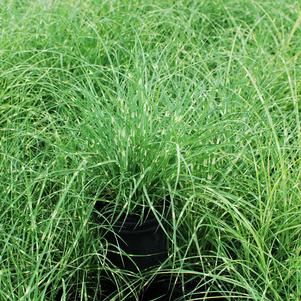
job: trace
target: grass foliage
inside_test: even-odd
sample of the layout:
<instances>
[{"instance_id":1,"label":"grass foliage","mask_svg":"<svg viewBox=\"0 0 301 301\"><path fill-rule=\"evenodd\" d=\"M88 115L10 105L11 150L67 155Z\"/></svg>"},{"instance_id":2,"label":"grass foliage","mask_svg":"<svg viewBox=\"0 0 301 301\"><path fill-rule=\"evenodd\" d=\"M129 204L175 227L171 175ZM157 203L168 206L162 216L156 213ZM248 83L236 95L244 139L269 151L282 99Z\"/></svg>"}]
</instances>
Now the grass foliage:
<instances>
[{"instance_id":1,"label":"grass foliage","mask_svg":"<svg viewBox=\"0 0 301 301\"><path fill-rule=\"evenodd\" d=\"M301 164L300 157L301 135L300 120L301 74L301 7L298 1L221 0L179 1L4 1L0 6L0 300L54 300L59 289L62 294L61 300L99 300L105 270L114 278L119 288L111 300L127 300L145 286L154 274L173 273L179 282L193 278L199 286L206 284L206 290L220 292L227 300L294 301L301 299ZM166 198L171 199L170 257L160 268L133 276L110 266L106 259L107 243L101 236L102 231L110 226L107 220L97 223L93 217L93 208L96 201L103 200L128 213L150 206L154 210ZM191 295L186 300L195 300Z\"/></svg>"}]
</instances>

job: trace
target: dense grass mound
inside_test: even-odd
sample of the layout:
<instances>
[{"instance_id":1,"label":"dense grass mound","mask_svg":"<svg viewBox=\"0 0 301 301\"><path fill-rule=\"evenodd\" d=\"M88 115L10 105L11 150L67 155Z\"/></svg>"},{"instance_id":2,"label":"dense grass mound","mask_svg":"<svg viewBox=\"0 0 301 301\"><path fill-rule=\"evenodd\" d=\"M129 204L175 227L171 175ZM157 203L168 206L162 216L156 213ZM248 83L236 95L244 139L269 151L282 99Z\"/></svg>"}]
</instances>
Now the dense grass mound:
<instances>
[{"instance_id":1,"label":"dense grass mound","mask_svg":"<svg viewBox=\"0 0 301 301\"><path fill-rule=\"evenodd\" d=\"M172 273L178 282L193 281L195 288L207 292L219 292L226 300L295 301L301 297L301 164L300 157L301 135L301 29L301 8L297 1L247 1L241 0L181 1L9 1L3 0L0 10L0 300L57 300L59 293L61 300L100 300L102 282L107 273L119 286L111 300L128 300L135 297L154 275ZM104 200L129 213L150 206L153 210L166 198L172 201L169 237L169 259L159 268L135 276L114 268L106 260L107 244L100 234L110 226L107 220L95 222L93 210L96 201Z\"/></svg>"}]
</instances>

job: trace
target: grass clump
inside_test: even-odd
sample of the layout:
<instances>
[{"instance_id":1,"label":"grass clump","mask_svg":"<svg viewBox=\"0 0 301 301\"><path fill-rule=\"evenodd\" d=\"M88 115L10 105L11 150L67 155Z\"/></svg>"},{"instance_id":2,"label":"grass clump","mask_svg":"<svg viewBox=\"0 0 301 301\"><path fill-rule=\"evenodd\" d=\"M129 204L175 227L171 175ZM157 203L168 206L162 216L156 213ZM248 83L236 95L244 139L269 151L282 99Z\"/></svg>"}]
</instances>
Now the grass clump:
<instances>
[{"instance_id":1,"label":"grass clump","mask_svg":"<svg viewBox=\"0 0 301 301\"><path fill-rule=\"evenodd\" d=\"M0 213L0 300L55 300L58 291L62 300L99 300L105 270L113 275L119 288L114 300L126 300L131 296L136 296L154 275L170 273L180 282L194 281L194 285L208 292L219 292L227 300L299 300L301 295L300 242L300 75L300 5L294 1L228 1L149 1L83 2L28 2L4 1L0 11ZM129 213L150 206L159 206L165 198L172 204L169 259L159 269L131 276L131 285L127 273L108 266L106 260L107 242L97 235L109 226L107 222L95 223L92 214L95 202L102 200L113 204Z\"/></svg>"}]
</instances>

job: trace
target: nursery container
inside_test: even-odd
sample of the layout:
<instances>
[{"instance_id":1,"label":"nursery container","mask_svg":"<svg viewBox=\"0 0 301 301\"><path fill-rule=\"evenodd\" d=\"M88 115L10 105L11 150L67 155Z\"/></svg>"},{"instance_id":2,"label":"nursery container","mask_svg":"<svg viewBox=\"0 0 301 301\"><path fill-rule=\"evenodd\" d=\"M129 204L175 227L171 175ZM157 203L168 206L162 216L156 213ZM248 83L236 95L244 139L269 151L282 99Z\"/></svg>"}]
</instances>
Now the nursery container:
<instances>
[{"instance_id":1,"label":"nursery container","mask_svg":"<svg viewBox=\"0 0 301 301\"><path fill-rule=\"evenodd\" d=\"M149 214L149 216L141 222L139 216L135 215L129 215L120 217L112 226L112 229L107 232L104 236L109 244L109 247L107 259L111 261L115 265L120 268L135 272L139 271L159 265L162 262L167 258L167 238L164 231L155 217Z\"/></svg>"}]
</instances>

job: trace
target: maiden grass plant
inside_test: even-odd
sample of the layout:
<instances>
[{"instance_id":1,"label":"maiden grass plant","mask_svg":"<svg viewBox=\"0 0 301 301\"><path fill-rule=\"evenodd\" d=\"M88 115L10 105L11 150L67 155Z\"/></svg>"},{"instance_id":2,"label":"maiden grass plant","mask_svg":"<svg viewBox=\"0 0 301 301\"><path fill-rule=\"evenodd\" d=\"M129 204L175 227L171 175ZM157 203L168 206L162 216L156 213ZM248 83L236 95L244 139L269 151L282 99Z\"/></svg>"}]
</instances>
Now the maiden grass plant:
<instances>
[{"instance_id":1,"label":"maiden grass plant","mask_svg":"<svg viewBox=\"0 0 301 301\"><path fill-rule=\"evenodd\" d=\"M103 176L102 180L105 184L103 192L105 196L117 203L122 207L126 206L131 211L137 204L147 205L147 198L158 207L168 193L168 185L175 187L180 184L179 180L180 174L185 162L182 153L188 153L194 138L190 133L191 129L190 121L194 103L181 102L176 99L175 104L167 95L163 97L156 95L156 91L160 89L163 84L156 82L157 78L148 83L151 87L148 91L142 73L135 70L137 74L122 78L116 92L99 97L97 103L92 95L82 105L84 122L80 129L82 141L86 140L86 144L95 155L91 156L93 160L100 162L109 161L113 163L101 165L97 172Z\"/></svg>"},{"instance_id":2,"label":"maiden grass plant","mask_svg":"<svg viewBox=\"0 0 301 301\"><path fill-rule=\"evenodd\" d=\"M101 300L101 285L107 272L119 286L111 300L130 300L157 275L174 275L173 281L182 284L193 281L196 289L219 293L227 300L296 301L301 296L300 243L300 59L300 5L295 1L200 1L102 2L29 2L3 1L0 12L0 221L0 300L54 300L60 295L62 300ZM92 217L94 204L101 199L128 213L136 212L148 206L160 207L166 198L171 201L168 260L158 268L134 276L106 264L107 242L98 234L111 226L106 218L96 224ZM195 300L188 294L186 300Z\"/></svg>"}]
</instances>

